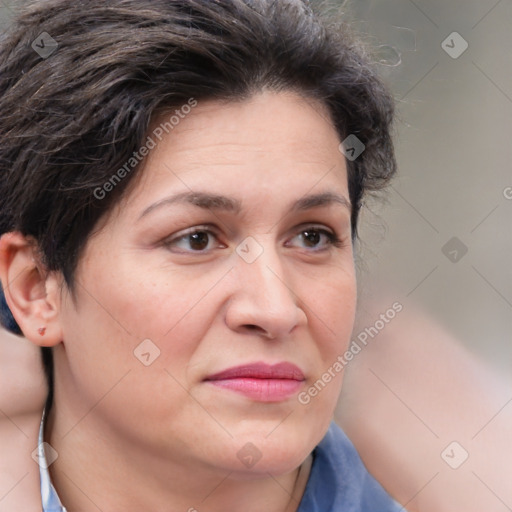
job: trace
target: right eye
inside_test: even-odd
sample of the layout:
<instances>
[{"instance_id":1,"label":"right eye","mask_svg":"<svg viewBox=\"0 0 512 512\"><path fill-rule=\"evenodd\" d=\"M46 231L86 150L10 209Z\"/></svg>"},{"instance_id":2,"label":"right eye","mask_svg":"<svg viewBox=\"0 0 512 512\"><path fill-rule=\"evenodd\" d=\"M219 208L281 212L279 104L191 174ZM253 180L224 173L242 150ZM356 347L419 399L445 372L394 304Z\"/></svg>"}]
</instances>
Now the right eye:
<instances>
[{"instance_id":1,"label":"right eye","mask_svg":"<svg viewBox=\"0 0 512 512\"><path fill-rule=\"evenodd\" d=\"M215 246L214 241L218 239L216 234L210 229L204 226L198 226L172 236L164 242L165 247L174 252L198 253L203 254L210 251L216 247L221 248L225 247L225 245L219 243Z\"/></svg>"}]
</instances>

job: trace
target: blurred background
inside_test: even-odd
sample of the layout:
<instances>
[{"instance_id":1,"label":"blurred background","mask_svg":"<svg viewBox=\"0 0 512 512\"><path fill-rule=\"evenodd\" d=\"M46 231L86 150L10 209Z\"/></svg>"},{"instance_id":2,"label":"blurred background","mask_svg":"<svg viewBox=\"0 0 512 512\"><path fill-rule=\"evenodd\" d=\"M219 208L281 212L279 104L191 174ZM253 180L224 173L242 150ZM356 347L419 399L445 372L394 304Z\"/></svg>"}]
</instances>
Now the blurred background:
<instances>
[{"instance_id":1,"label":"blurred background","mask_svg":"<svg viewBox=\"0 0 512 512\"><path fill-rule=\"evenodd\" d=\"M399 174L382 201L369 202L362 219L359 259L361 297L374 293L373 283L387 283L397 299L418 304L438 320L469 349L487 360L500 371L511 372L512 348L512 58L512 2L507 0L354 0L330 2L331 8L344 11L357 31L370 44L380 68L398 103L398 119L395 137Z\"/></svg>"}]
</instances>

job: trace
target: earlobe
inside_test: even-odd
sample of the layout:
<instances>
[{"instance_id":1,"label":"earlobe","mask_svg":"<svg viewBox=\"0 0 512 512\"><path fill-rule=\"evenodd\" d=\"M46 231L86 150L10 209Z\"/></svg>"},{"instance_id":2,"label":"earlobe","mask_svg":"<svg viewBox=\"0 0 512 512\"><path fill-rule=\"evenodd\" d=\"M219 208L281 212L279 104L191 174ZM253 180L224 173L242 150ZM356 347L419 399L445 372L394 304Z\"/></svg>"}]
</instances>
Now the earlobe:
<instances>
[{"instance_id":1,"label":"earlobe","mask_svg":"<svg viewBox=\"0 0 512 512\"><path fill-rule=\"evenodd\" d=\"M23 333L29 340L38 345L47 347L56 345L62 341L62 333L59 318L59 297L55 274L46 272L40 263L36 250L36 244L20 233L12 232L3 235L0 239L0 278L6 301L12 313Z\"/></svg>"}]
</instances>

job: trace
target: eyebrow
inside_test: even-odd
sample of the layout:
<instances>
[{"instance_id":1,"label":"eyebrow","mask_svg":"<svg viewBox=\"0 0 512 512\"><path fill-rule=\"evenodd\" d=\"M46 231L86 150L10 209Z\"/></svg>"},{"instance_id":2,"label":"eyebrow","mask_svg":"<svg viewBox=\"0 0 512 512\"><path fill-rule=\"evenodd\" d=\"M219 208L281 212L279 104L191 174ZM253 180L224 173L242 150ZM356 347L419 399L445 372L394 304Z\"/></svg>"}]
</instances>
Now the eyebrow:
<instances>
[{"instance_id":1,"label":"eyebrow","mask_svg":"<svg viewBox=\"0 0 512 512\"><path fill-rule=\"evenodd\" d=\"M190 204L206 210L223 211L238 213L242 210L242 202L232 197L202 192L195 192L191 191L177 194L163 199L151 205L145 209L139 218L139 220L153 211L162 207L180 203ZM292 204L289 210L290 212L303 211L315 208L328 206L332 204L339 204L351 211L351 204L349 200L342 195L327 191L320 193L307 195L299 199Z\"/></svg>"}]
</instances>

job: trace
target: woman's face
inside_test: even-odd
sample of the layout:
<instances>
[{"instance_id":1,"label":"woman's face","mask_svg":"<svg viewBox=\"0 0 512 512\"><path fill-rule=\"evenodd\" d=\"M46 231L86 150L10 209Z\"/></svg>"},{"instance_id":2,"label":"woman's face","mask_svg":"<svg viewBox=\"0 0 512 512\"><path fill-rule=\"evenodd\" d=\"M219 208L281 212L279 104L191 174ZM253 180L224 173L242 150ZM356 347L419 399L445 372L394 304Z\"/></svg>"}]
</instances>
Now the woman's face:
<instances>
[{"instance_id":1,"label":"woman's face","mask_svg":"<svg viewBox=\"0 0 512 512\"><path fill-rule=\"evenodd\" d=\"M178 462L187 467L228 470L236 474L289 472L300 464L320 440L329 425L343 378L338 373L307 405L298 400L299 394L311 387L345 350L353 327L356 293L346 168L338 137L325 110L315 102L291 93L263 93L240 103L200 102L149 154L142 176L89 240L77 270L75 302L66 291L62 300L60 318L64 342L56 348L56 411L71 434L96 430L118 448ZM242 365L245 369L219 374Z\"/></svg>"}]
</instances>

